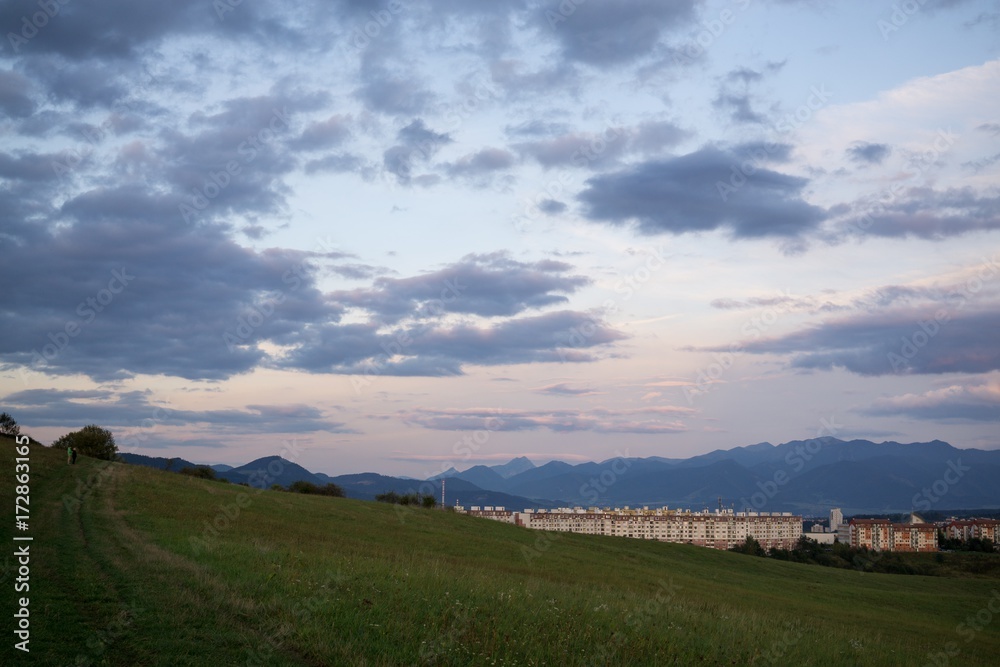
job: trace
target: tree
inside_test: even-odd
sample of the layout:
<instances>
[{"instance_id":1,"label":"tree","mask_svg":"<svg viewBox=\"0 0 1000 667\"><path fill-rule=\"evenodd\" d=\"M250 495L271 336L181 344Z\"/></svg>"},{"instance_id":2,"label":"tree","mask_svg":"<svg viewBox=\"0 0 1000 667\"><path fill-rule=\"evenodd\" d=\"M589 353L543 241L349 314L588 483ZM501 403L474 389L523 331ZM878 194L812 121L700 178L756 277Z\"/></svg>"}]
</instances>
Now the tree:
<instances>
[{"instance_id":1,"label":"tree","mask_svg":"<svg viewBox=\"0 0 1000 667\"><path fill-rule=\"evenodd\" d=\"M20 427L9 413L4 412L0 414L0 435L16 437L20 435Z\"/></svg>"},{"instance_id":2,"label":"tree","mask_svg":"<svg viewBox=\"0 0 1000 667\"><path fill-rule=\"evenodd\" d=\"M337 485L332 483L328 483L323 486L319 486L308 481L300 480L291 484L288 488L289 491L297 493L321 495L337 497L344 497L343 489Z\"/></svg>"},{"instance_id":3,"label":"tree","mask_svg":"<svg viewBox=\"0 0 1000 667\"><path fill-rule=\"evenodd\" d=\"M744 554L763 557L767 555L767 553L756 539L752 536L747 536L744 542L731 548L730 551L738 552Z\"/></svg>"},{"instance_id":4,"label":"tree","mask_svg":"<svg viewBox=\"0 0 1000 667\"><path fill-rule=\"evenodd\" d=\"M79 454L105 460L114 461L118 459L118 449L113 435L110 431L95 425L89 425L80 430L64 435L53 443L52 447L59 449L65 449L73 446Z\"/></svg>"},{"instance_id":5,"label":"tree","mask_svg":"<svg viewBox=\"0 0 1000 667\"><path fill-rule=\"evenodd\" d=\"M181 474L215 481L218 479L215 470L208 466L184 466L179 472Z\"/></svg>"}]
</instances>

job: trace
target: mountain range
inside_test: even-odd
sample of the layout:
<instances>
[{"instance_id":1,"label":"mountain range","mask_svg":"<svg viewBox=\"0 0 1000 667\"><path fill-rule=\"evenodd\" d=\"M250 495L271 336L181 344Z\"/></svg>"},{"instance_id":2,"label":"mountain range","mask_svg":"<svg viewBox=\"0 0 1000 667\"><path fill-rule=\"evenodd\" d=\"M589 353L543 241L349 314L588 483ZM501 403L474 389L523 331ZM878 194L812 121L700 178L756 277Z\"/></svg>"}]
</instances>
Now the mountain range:
<instances>
[{"instance_id":1,"label":"mountain range","mask_svg":"<svg viewBox=\"0 0 1000 667\"><path fill-rule=\"evenodd\" d=\"M1000 451L960 449L941 441L904 444L896 442L846 441L828 437L779 444L763 443L712 452L686 459L648 458L618 458L578 464L554 461L538 466L523 456L501 465L477 465L460 472L453 468L424 481L369 473L329 476L277 457L266 457L238 467L213 466L218 477L259 486L267 473L267 486L303 480L317 484L336 483L351 497L370 500L384 491L429 493L440 499L441 481L446 480L446 504L505 506L509 509L546 508L561 506L662 506L695 509L726 507L764 511L791 511L808 515L825 514L832 507L841 507L845 514L881 513L957 509L1000 508ZM169 460L124 453L127 462L164 468ZM195 464L175 458L171 470Z\"/></svg>"}]
</instances>

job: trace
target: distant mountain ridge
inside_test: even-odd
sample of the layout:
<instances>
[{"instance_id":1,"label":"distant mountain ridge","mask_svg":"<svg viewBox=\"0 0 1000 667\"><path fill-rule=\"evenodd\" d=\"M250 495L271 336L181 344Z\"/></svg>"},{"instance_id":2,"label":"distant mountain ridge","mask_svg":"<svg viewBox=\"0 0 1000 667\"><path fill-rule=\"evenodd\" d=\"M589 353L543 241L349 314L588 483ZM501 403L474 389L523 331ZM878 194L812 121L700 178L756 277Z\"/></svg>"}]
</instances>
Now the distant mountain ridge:
<instances>
[{"instance_id":1,"label":"distant mountain ridge","mask_svg":"<svg viewBox=\"0 0 1000 667\"><path fill-rule=\"evenodd\" d=\"M658 457L613 459L576 464L554 460L539 466L523 456L497 466L475 465L462 472L452 468L425 481L370 473L333 476L311 471L277 456L265 457L235 468L216 467L218 475L234 482L254 483L254 479L285 486L302 479L319 485L335 482L351 497L370 500L386 491L429 493L440 499L441 480L446 479L446 504L501 506L517 509L563 506L663 506L694 509L725 507L766 511L792 511L807 514L824 514L832 507L841 507L845 514L1000 508L1000 451L960 449L940 440L906 444L891 441L843 440L829 437L794 441L776 445L766 442L680 459ZM197 464L184 460L125 454L126 461L163 468L172 459L174 470Z\"/></svg>"},{"instance_id":2,"label":"distant mountain ridge","mask_svg":"<svg viewBox=\"0 0 1000 667\"><path fill-rule=\"evenodd\" d=\"M530 498L557 498L572 506L666 506L697 509L725 507L766 511L789 511L824 514L831 507L840 507L847 513L924 511L933 509L1000 508L1000 451L960 449L940 440L906 444L893 441L844 440L828 437L792 441L776 445L767 442L715 451L685 459L670 459L658 457L619 459L573 465L556 460L498 481L479 465L462 472L449 471L450 477L469 480L485 488Z\"/></svg>"}]
</instances>

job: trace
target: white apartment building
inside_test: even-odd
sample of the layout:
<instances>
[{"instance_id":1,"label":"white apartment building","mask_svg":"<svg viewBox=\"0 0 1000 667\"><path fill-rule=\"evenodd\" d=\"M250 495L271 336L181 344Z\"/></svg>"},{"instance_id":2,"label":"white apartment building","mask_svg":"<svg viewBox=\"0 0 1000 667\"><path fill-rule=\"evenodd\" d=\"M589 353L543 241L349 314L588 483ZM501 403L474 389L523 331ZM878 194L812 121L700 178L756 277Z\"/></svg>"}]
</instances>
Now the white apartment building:
<instances>
[{"instance_id":1,"label":"white apartment building","mask_svg":"<svg viewBox=\"0 0 1000 667\"><path fill-rule=\"evenodd\" d=\"M843 524L843 514L841 508L831 508L829 516L829 532L837 532L840 525Z\"/></svg>"},{"instance_id":2,"label":"white apartment building","mask_svg":"<svg viewBox=\"0 0 1000 667\"><path fill-rule=\"evenodd\" d=\"M473 506L467 510L463 507L456 507L456 511L474 516L502 521L537 530L626 537L692 544L722 549L727 549L743 543L751 535L764 547L792 548L802 535L802 517L790 513L736 512L731 510L694 512L687 510L615 508L562 508L550 510L525 510L521 512L508 511L501 507L483 507Z\"/></svg>"}]
</instances>

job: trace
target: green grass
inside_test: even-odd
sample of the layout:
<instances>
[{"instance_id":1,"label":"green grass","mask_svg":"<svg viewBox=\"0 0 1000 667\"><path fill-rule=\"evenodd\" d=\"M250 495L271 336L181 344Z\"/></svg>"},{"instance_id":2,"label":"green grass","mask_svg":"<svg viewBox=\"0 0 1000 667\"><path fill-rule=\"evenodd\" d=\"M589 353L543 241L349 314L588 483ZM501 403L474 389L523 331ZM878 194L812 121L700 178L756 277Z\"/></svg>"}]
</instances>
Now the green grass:
<instances>
[{"instance_id":1,"label":"green grass","mask_svg":"<svg viewBox=\"0 0 1000 667\"><path fill-rule=\"evenodd\" d=\"M953 578L873 574L774 561L696 547L616 538L542 533L446 512L252 489L136 467L84 459L68 467L62 453L37 447L32 452L31 660L6 645L2 664L117 665L925 665L951 641L960 652L948 665L993 665L1000 650L1000 616L987 606L1000 580L988 577ZM958 627L979 612L981 628L970 642ZM80 503L63 503L65 493L72 497L80 479L89 491ZM6 572L4 613L14 609L11 578ZM6 483L0 495L12 507L13 483ZM14 457L8 445L5 471ZM218 520L217 533L204 528Z\"/></svg>"}]
</instances>

